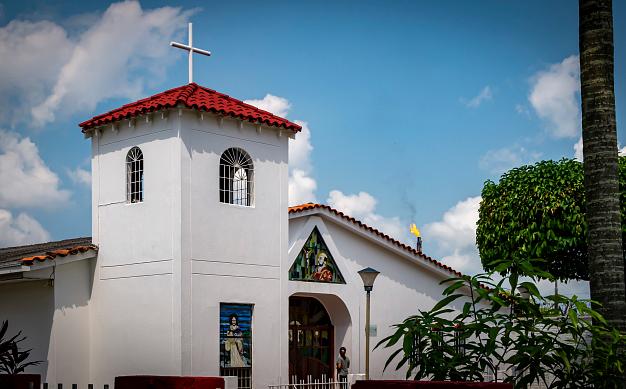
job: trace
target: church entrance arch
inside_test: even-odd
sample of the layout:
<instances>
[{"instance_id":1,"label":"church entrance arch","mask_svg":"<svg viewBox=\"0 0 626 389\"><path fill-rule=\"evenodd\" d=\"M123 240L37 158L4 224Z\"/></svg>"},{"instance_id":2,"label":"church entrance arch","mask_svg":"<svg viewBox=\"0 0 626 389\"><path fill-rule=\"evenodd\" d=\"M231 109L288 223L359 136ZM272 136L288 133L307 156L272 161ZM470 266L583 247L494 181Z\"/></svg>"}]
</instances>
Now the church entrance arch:
<instances>
[{"instance_id":1,"label":"church entrance arch","mask_svg":"<svg viewBox=\"0 0 626 389\"><path fill-rule=\"evenodd\" d=\"M289 374L291 383L295 383L301 380L307 380L309 376L313 379L320 379L324 376L332 379L333 373L334 328L329 315L322 303L314 297L292 296L289 299Z\"/></svg>"},{"instance_id":2,"label":"church entrance arch","mask_svg":"<svg viewBox=\"0 0 626 389\"><path fill-rule=\"evenodd\" d=\"M351 343L351 323L350 314L344 302L336 294L310 293L297 293L289 297L289 383L295 383L300 380L314 379L320 379L324 376L331 380L335 375L335 359L340 346L346 347L350 356L352 350Z\"/></svg>"}]
</instances>

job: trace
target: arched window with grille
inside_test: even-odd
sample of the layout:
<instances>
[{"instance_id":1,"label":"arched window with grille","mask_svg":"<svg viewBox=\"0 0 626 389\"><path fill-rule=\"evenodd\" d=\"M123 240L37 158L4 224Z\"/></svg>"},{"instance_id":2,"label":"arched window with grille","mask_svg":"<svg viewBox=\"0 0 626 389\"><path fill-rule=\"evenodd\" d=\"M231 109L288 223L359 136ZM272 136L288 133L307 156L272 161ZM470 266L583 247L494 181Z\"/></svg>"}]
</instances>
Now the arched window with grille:
<instances>
[{"instance_id":1,"label":"arched window with grille","mask_svg":"<svg viewBox=\"0 0 626 389\"><path fill-rule=\"evenodd\" d=\"M133 147L129 151L126 157L127 190L127 202L132 203L143 202L143 155L141 150L137 147Z\"/></svg>"},{"instance_id":2,"label":"arched window with grille","mask_svg":"<svg viewBox=\"0 0 626 389\"><path fill-rule=\"evenodd\" d=\"M252 206L253 200L253 163L251 158L248 153L239 148L230 148L223 152L220 161L220 202L225 203L246 206Z\"/></svg>"}]
</instances>

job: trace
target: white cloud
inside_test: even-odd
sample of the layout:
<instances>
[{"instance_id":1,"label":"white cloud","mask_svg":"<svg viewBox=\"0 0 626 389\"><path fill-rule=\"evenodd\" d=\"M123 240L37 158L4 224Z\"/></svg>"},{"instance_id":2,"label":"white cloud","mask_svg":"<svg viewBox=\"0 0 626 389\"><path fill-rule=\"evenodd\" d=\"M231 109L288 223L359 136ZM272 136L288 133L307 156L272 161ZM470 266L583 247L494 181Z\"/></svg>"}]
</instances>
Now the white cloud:
<instances>
[{"instance_id":1,"label":"white cloud","mask_svg":"<svg viewBox=\"0 0 626 389\"><path fill-rule=\"evenodd\" d=\"M311 156L313 148L311 141L311 133L307 122L296 120L294 122L302 127L302 130L296 134L295 139L290 139L288 152L289 160L289 205L295 205L317 201L315 193L317 186L316 180L311 175L312 171ZM267 93L263 99L254 99L244 100L244 102L252 105L282 117L287 117L291 104L286 98L275 96Z\"/></svg>"},{"instance_id":2,"label":"white cloud","mask_svg":"<svg viewBox=\"0 0 626 389\"><path fill-rule=\"evenodd\" d=\"M472 108L476 108L480 106L483 102L491 100L493 98L493 94L490 86L485 86L479 93L479 94L468 100L462 99L462 101L467 107Z\"/></svg>"},{"instance_id":3,"label":"white cloud","mask_svg":"<svg viewBox=\"0 0 626 389\"><path fill-rule=\"evenodd\" d=\"M618 154L621 156L626 156L626 146L618 150Z\"/></svg>"},{"instance_id":4,"label":"white cloud","mask_svg":"<svg viewBox=\"0 0 626 389\"><path fill-rule=\"evenodd\" d=\"M0 29L0 59L0 73L2 77L0 84L0 122L14 124L19 121L28 121L31 107L44 100L48 92L53 86L63 66L71 56L74 44L68 37L66 32L60 25L47 21L37 21L37 22L14 20Z\"/></svg>"},{"instance_id":5,"label":"white cloud","mask_svg":"<svg viewBox=\"0 0 626 389\"><path fill-rule=\"evenodd\" d=\"M111 4L99 20L78 37L72 48L69 56L64 52L62 56L55 57L51 55L57 66L61 63L62 67L54 72L54 86L43 102L33 107L31 111L34 125L41 126L54 120L59 115L67 115L77 112L94 110L98 102L111 98L137 98L143 95L144 84L164 77L166 65L174 61L175 57L167 43L184 29L191 12L172 7L163 7L151 10L143 10L138 2L129 1ZM61 27L49 22L44 22L48 28L63 36L64 32ZM46 61L37 61L37 68L26 74L34 73L49 66ZM31 63L41 57L34 54L21 54ZM30 22L32 29L42 28ZM63 42L65 50L67 52L67 42ZM53 45L49 49L57 49Z\"/></svg>"},{"instance_id":6,"label":"white cloud","mask_svg":"<svg viewBox=\"0 0 626 389\"><path fill-rule=\"evenodd\" d=\"M74 169L67 170L67 174L74 183L84 185L90 188L91 184L91 172L87 170L78 167Z\"/></svg>"},{"instance_id":7,"label":"white cloud","mask_svg":"<svg viewBox=\"0 0 626 389\"><path fill-rule=\"evenodd\" d=\"M337 190L334 190L329 193L328 203L333 207L344 212L353 217L358 218L363 218L375 211L377 200L367 192L361 192L357 194L350 195L346 195Z\"/></svg>"},{"instance_id":8,"label":"white cloud","mask_svg":"<svg viewBox=\"0 0 626 389\"><path fill-rule=\"evenodd\" d=\"M311 154L313 150L313 147L311 143L311 133L307 122L300 121L296 120L295 123L302 126L302 130L297 134L295 140L290 140L289 147L289 163L291 169L299 169L304 171L310 173L312 169L311 160Z\"/></svg>"},{"instance_id":9,"label":"white cloud","mask_svg":"<svg viewBox=\"0 0 626 389\"><path fill-rule=\"evenodd\" d=\"M275 96L271 94L267 94L263 99L256 99L244 100L245 103L249 104L274 114L275 115L285 118L290 110L291 106L290 102L286 99L282 97Z\"/></svg>"},{"instance_id":10,"label":"white cloud","mask_svg":"<svg viewBox=\"0 0 626 389\"><path fill-rule=\"evenodd\" d=\"M295 121L297 124L302 126L302 130L298 133L294 139L289 139L289 167L290 171L289 178L289 204L294 205L317 201L315 194L317 187L316 180L311 176L312 172L311 155L313 148L311 141L311 133L307 123L302 121Z\"/></svg>"},{"instance_id":11,"label":"white cloud","mask_svg":"<svg viewBox=\"0 0 626 389\"><path fill-rule=\"evenodd\" d=\"M302 127L301 131L297 133L295 139L289 141L289 165L291 169L298 169L308 173L311 169L310 156L313 149L311 142L311 134L307 122L296 120L294 122ZM263 99L254 99L244 100L245 103L249 104L272 113L281 117L286 118L291 107L291 103L286 98L275 96L271 94L267 94Z\"/></svg>"},{"instance_id":12,"label":"white cloud","mask_svg":"<svg viewBox=\"0 0 626 389\"><path fill-rule=\"evenodd\" d=\"M366 192L360 192L357 194L347 195L338 190L332 190L329 194L327 201L328 205L351 216L380 231L394 238L402 241L406 241L406 230L398 217L385 217L376 213L377 200L373 196Z\"/></svg>"},{"instance_id":13,"label":"white cloud","mask_svg":"<svg viewBox=\"0 0 626 389\"><path fill-rule=\"evenodd\" d=\"M492 174L500 175L514 167L518 167L524 164L532 163L536 161L541 157L541 153L530 151L523 147L517 146L508 148L508 147L495 150L490 150L482 156L479 162L479 166Z\"/></svg>"},{"instance_id":14,"label":"white cloud","mask_svg":"<svg viewBox=\"0 0 626 389\"><path fill-rule=\"evenodd\" d=\"M551 65L547 70L540 71L531 78L532 88L529 100L537 115L546 122L548 131L556 138L577 137L581 131L581 117L579 103L580 87L579 56L573 55L556 64Z\"/></svg>"},{"instance_id":15,"label":"white cloud","mask_svg":"<svg viewBox=\"0 0 626 389\"><path fill-rule=\"evenodd\" d=\"M575 159L582 163L583 159L583 141L582 136L581 136L576 144L573 146L574 150L574 155Z\"/></svg>"},{"instance_id":16,"label":"white cloud","mask_svg":"<svg viewBox=\"0 0 626 389\"><path fill-rule=\"evenodd\" d=\"M288 187L289 189L289 204L290 206L302 204L310 202L317 202L315 192L317 188L317 184L315 180L309 176L306 172L298 169L290 170Z\"/></svg>"},{"instance_id":17,"label":"white cloud","mask_svg":"<svg viewBox=\"0 0 626 389\"><path fill-rule=\"evenodd\" d=\"M482 272L482 266L480 262L478 250L476 247L462 249L454 248L451 254L442 256L440 260L445 264L460 272L471 274L476 274Z\"/></svg>"},{"instance_id":18,"label":"white cloud","mask_svg":"<svg viewBox=\"0 0 626 389\"><path fill-rule=\"evenodd\" d=\"M50 235L35 219L24 213L20 213L15 219L10 211L4 209L0 209L0 247L16 246L42 242L50 241Z\"/></svg>"},{"instance_id":19,"label":"white cloud","mask_svg":"<svg viewBox=\"0 0 626 389\"><path fill-rule=\"evenodd\" d=\"M28 138L22 138L16 133L0 130L0 207L32 207L51 208L66 203L71 195L68 191L59 188L60 181L58 176L50 170L41 158L37 146Z\"/></svg>"},{"instance_id":20,"label":"white cloud","mask_svg":"<svg viewBox=\"0 0 626 389\"><path fill-rule=\"evenodd\" d=\"M475 242L476 232L476 224L478 220L478 213L481 197L470 197L458 203L444 213L442 220L428 224L424 227L422 232L425 248L434 246L436 252L440 255L443 262L462 272L475 273L482 271L480 260Z\"/></svg>"}]
</instances>

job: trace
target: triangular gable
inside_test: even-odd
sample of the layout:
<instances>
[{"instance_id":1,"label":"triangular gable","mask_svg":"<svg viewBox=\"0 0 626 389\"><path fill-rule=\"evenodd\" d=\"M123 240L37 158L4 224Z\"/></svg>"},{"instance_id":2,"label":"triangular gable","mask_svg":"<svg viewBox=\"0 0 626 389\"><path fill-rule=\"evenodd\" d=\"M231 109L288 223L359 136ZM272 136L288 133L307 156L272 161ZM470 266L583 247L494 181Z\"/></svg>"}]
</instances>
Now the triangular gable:
<instances>
[{"instance_id":1,"label":"triangular gable","mask_svg":"<svg viewBox=\"0 0 626 389\"><path fill-rule=\"evenodd\" d=\"M290 221L302 217L321 216L335 222L339 225L344 227L348 230L358 234L387 249L394 251L398 254L416 264L427 267L436 271L442 271L445 276L463 277L462 273L410 246L397 240L390 236L338 210L323 204L308 203L289 207Z\"/></svg>"},{"instance_id":2,"label":"triangular gable","mask_svg":"<svg viewBox=\"0 0 626 389\"><path fill-rule=\"evenodd\" d=\"M298 281L306 281L345 284L345 281L334 259L322 237L317 227L314 227L309 237L289 270L289 280Z\"/></svg>"}]
</instances>

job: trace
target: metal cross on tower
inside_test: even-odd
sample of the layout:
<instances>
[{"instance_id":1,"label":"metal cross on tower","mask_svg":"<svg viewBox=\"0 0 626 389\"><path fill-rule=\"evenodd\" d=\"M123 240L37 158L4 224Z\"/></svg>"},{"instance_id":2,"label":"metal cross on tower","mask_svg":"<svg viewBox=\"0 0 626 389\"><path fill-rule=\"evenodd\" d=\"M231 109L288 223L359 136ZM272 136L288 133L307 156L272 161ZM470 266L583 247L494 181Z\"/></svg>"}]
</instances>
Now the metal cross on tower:
<instances>
[{"instance_id":1,"label":"metal cross on tower","mask_svg":"<svg viewBox=\"0 0 626 389\"><path fill-rule=\"evenodd\" d=\"M188 57L189 79L189 83L193 82L193 52L204 55L209 56L212 54L208 51L193 47L192 34L192 23L189 23L188 26L188 45L183 44L176 42L170 42L171 46L182 49L188 51Z\"/></svg>"}]
</instances>

